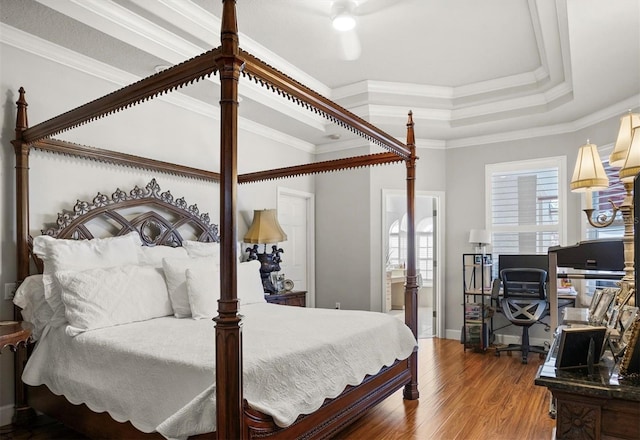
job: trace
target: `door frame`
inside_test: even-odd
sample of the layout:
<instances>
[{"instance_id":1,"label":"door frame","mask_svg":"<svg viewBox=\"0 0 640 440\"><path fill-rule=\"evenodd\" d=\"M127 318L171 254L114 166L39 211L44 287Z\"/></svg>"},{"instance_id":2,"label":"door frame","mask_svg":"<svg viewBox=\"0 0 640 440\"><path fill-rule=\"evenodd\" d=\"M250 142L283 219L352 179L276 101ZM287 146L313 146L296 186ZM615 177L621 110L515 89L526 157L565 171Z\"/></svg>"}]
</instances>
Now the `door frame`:
<instances>
[{"instance_id":1,"label":"door frame","mask_svg":"<svg viewBox=\"0 0 640 440\"><path fill-rule=\"evenodd\" d=\"M444 296L445 289L442 263L445 261L444 236L445 238L445 192L441 191L427 191L421 190L415 192L416 198L423 196L431 197L434 199L436 214L434 218L434 287L433 291L434 309L436 316L434 327L434 337L443 337L445 334L445 312L444 307L445 303ZM381 236L382 249L388 249L388 231L385 230L386 224L387 195L405 195L407 190L398 190L382 189ZM381 303L384 310L386 296L386 256L383 251L381 257Z\"/></svg>"},{"instance_id":2,"label":"door frame","mask_svg":"<svg viewBox=\"0 0 640 440\"><path fill-rule=\"evenodd\" d=\"M280 209L281 198L286 197L301 199L305 201L307 219L306 232L307 252L305 264L306 264L307 284L307 294L306 303L307 307L315 307L315 216L315 194L284 187L277 187L277 195L276 208Z\"/></svg>"}]
</instances>

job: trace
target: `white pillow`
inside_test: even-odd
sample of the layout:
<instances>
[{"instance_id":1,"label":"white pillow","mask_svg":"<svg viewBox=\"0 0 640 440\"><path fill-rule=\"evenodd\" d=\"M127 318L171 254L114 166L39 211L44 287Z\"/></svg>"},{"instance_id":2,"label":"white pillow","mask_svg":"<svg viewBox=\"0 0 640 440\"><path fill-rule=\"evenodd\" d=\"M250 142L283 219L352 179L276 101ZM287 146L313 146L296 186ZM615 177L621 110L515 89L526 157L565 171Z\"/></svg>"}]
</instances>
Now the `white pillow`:
<instances>
[{"instance_id":1,"label":"white pillow","mask_svg":"<svg viewBox=\"0 0 640 440\"><path fill-rule=\"evenodd\" d=\"M174 247L162 245L158 245L154 246L141 246L139 250L139 263L145 265L151 265L160 268L162 267L162 260L165 258L188 258L188 254L186 249L182 247Z\"/></svg>"},{"instance_id":2,"label":"white pillow","mask_svg":"<svg viewBox=\"0 0 640 440\"><path fill-rule=\"evenodd\" d=\"M160 269L149 266L130 265L107 268L96 268L83 271L57 271L55 277L62 287L62 300L65 306L67 319L69 324L66 329L67 334L74 336L85 331L146 320L171 315L172 311L164 278Z\"/></svg>"},{"instance_id":3,"label":"white pillow","mask_svg":"<svg viewBox=\"0 0 640 440\"><path fill-rule=\"evenodd\" d=\"M58 239L45 235L34 237L33 252L44 261L43 279L45 297L53 312L50 324L55 327L62 325L66 322L64 307L61 297L61 288L54 275L57 271L66 270L78 271L92 268L109 267L138 263L138 252L142 243L138 232L134 231L126 235L106 238L96 238L89 240Z\"/></svg>"},{"instance_id":4,"label":"white pillow","mask_svg":"<svg viewBox=\"0 0 640 440\"><path fill-rule=\"evenodd\" d=\"M189 256L193 258L204 257L215 257L219 264L220 252L220 244L216 242L202 242L190 240L183 240L182 246L187 252Z\"/></svg>"},{"instance_id":5,"label":"white pillow","mask_svg":"<svg viewBox=\"0 0 640 440\"><path fill-rule=\"evenodd\" d=\"M180 318L191 317L191 312L186 281L186 270L203 268L205 270L209 270L218 267L218 260L214 257L204 257L200 258L163 258L163 267L170 300L175 317Z\"/></svg>"},{"instance_id":6,"label":"white pillow","mask_svg":"<svg viewBox=\"0 0 640 440\"><path fill-rule=\"evenodd\" d=\"M245 304L262 303L266 302L264 290L260 274L261 263L257 260L254 260L238 264L237 271L237 294L241 305Z\"/></svg>"},{"instance_id":7,"label":"white pillow","mask_svg":"<svg viewBox=\"0 0 640 440\"><path fill-rule=\"evenodd\" d=\"M212 242L201 242L189 240L183 240L182 245L187 251L190 257L203 257L212 256L218 258L219 262L220 254L220 243ZM237 250L238 262L241 262L243 254L242 251L241 243L237 241Z\"/></svg>"},{"instance_id":8,"label":"white pillow","mask_svg":"<svg viewBox=\"0 0 640 440\"><path fill-rule=\"evenodd\" d=\"M32 340L38 340L41 336L44 329L53 316L53 311L45 299L43 279L43 275L38 274L29 276L22 282L16 291L13 300L14 304L22 309L21 313L24 320L29 322L33 325Z\"/></svg>"},{"instance_id":9,"label":"white pillow","mask_svg":"<svg viewBox=\"0 0 640 440\"><path fill-rule=\"evenodd\" d=\"M187 290L192 319L212 319L217 313L217 302L220 297L220 271L215 265L214 267L204 267L190 268L185 271Z\"/></svg>"}]
</instances>

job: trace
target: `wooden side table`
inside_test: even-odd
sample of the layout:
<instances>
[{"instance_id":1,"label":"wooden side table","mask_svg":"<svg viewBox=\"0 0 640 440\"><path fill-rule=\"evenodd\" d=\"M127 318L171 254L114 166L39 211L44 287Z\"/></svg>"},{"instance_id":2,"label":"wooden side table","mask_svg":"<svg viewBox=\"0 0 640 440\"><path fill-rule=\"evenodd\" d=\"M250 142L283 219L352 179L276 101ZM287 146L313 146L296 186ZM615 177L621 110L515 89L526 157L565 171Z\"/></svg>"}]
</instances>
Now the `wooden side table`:
<instances>
[{"instance_id":1,"label":"wooden side table","mask_svg":"<svg viewBox=\"0 0 640 440\"><path fill-rule=\"evenodd\" d=\"M291 291L278 294L268 294L264 296L268 303L292 306L306 307L306 291Z\"/></svg>"},{"instance_id":2,"label":"wooden side table","mask_svg":"<svg viewBox=\"0 0 640 440\"><path fill-rule=\"evenodd\" d=\"M16 352L14 364L17 372L17 377L21 376L27 356L26 351L26 347L31 337L33 327L30 323L23 321L0 321L0 354L5 347L9 347L11 351ZM36 416L35 411L26 404L26 392L24 384L18 380L15 384L15 405L12 423L19 426L28 424Z\"/></svg>"},{"instance_id":3,"label":"wooden side table","mask_svg":"<svg viewBox=\"0 0 640 440\"><path fill-rule=\"evenodd\" d=\"M26 346L31 336L33 327L30 323L23 321L0 321L0 354L4 348L8 346L10 350L15 352L20 345Z\"/></svg>"}]
</instances>

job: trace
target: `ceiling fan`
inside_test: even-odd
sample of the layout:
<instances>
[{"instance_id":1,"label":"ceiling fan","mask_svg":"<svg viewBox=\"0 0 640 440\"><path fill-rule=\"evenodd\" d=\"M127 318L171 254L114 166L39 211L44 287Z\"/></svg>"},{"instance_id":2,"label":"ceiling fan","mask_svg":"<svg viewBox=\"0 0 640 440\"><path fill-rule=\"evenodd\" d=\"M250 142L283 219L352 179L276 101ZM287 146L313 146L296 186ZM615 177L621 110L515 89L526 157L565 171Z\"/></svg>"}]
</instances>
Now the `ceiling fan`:
<instances>
[{"instance_id":1,"label":"ceiling fan","mask_svg":"<svg viewBox=\"0 0 640 440\"><path fill-rule=\"evenodd\" d=\"M378 11L384 8L392 5L398 3L398 0L333 0L329 2L317 2L316 5L326 4L330 4L329 10L324 9L323 14L328 14L333 28L337 34L339 39L339 57L344 60L350 61L358 59L361 53L361 45L359 36L357 30L358 18Z\"/></svg>"},{"instance_id":2,"label":"ceiling fan","mask_svg":"<svg viewBox=\"0 0 640 440\"><path fill-rule=\"evenodd\" d=\"M355 29L357 23L355 14L358 4L356 0L341 0L334 1L331 7L331 22L333 27L338 33L340 44L340 50L339 54L341 59L348 61L357 60L361 53L361 46L359 37Z\"/></svg>"}]
</instances>

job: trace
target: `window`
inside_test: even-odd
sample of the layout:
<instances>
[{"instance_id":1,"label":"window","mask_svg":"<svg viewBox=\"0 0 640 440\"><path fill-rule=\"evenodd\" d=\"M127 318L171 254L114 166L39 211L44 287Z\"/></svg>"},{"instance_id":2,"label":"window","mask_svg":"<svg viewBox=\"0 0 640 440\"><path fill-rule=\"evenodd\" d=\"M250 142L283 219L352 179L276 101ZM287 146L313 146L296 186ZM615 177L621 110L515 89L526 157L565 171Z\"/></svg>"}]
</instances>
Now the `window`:
<instances>
[{"instance_id":1,"label":"window","mask_svg":"<svg viewBox=\"0 0 640 440\"><path fill-rule=\"evenodd\" d=\"M487 208L487 222L492 232L492 247L494 258L501 254L546 254L549 247L562 244L566 229L565 221L566 161L564 157L546 159L486 165Z\"/></svg>"},{"instance_id":2,"label":"window","mask_svg":"<svg viewBox=\"0 0 640 440\"><path fill-rule=\"evenodd\" d=\"M421 275L423 280L433 281L433 261L434 257L433 240L433 218L424 218L417 223L416 228L416 232L417 272ZM407 246L406 225L407 219L406 214L400 220L396 220L391 226L389 232L389 246L388 263L393 266L398 267L404 265L407 259Z\"/></svg>"}]
</instances>

